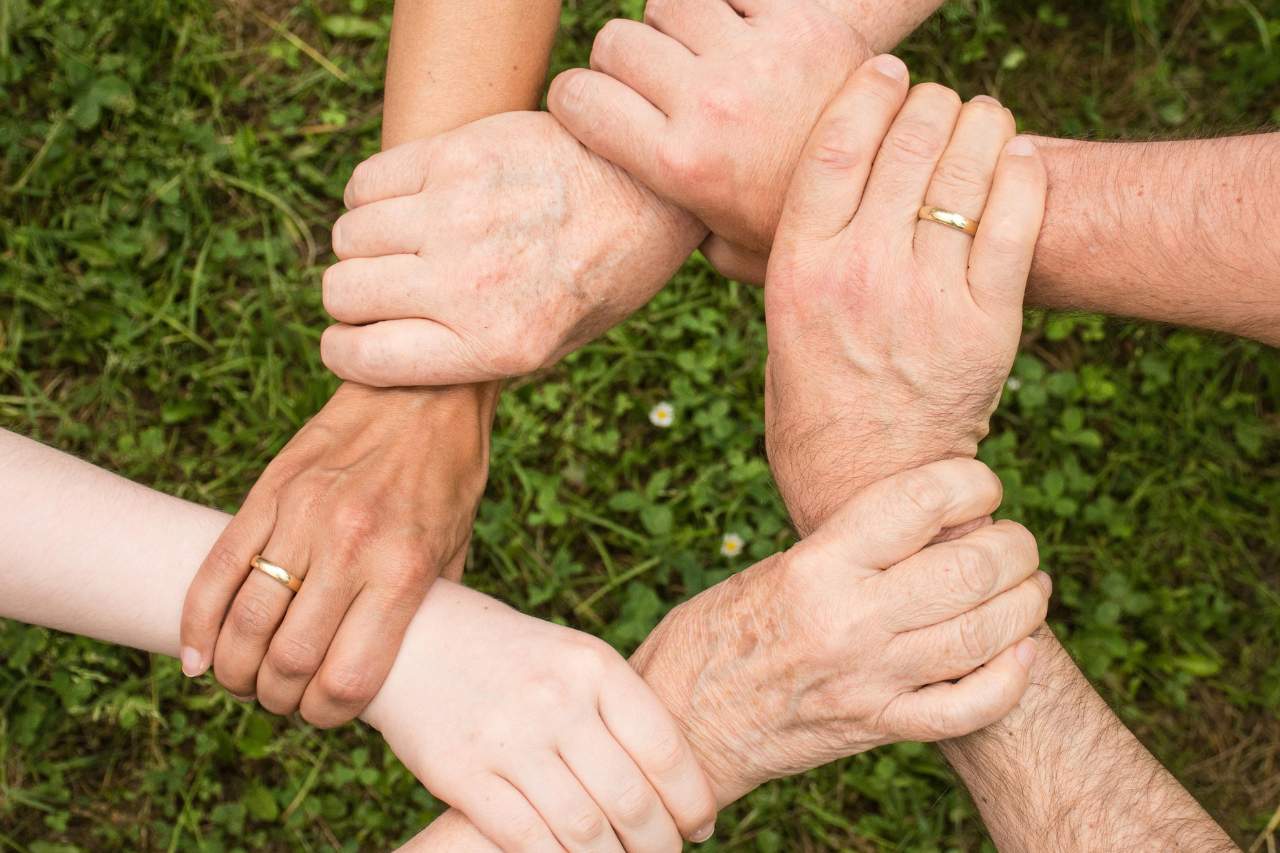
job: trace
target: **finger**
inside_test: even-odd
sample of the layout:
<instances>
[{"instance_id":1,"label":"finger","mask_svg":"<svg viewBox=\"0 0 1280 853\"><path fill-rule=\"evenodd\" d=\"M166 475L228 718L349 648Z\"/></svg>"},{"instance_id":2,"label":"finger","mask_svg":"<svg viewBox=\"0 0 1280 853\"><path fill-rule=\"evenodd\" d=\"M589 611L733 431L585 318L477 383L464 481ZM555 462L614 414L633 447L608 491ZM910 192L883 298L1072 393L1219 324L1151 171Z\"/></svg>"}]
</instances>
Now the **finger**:
<instances>
[{"instance_id":1,"label":"finger","mask_svg":"<svg viewBox=\"0 0 1280 853\"><path fill-rule=\"evenodd\" d=\"M360 206L342 215L334 225L332 233L333 252L341 260L358 257L374 257L384 255L416 253L422 246L422 226L427 216L425 196L421 194L398 196Z\"/></svg>"},{"instance_id":2,"label":"finger","mask_svg":"<svg viewBox=\"0 0 1280 853\"><path fill-rule=\"evenodd\" d=\"M218 635L233 599L251 570L250 561L265 546L275 525L276 507L274 490L261 482L250 491L239 511L220 535L190 584L184 602L180 627L181 647L180 657L184 673L191 677L202 675L212 663Z\"/></svg>"},{"instance_id":3,"label":"finger","mask_svg":"<svg viewBox=\"0 0 1280 853\"><path fill-rule=\"evenodd\" d=\"M700 250L709 263L724 277L736 281L759 286L764 284L768 258L725 240L713 234L700 246Z\"/></svg>"},{"instance_id":4,"label":"finger","mask_svg":"<svg viewBox=\"0 0 1280 853\"><path fill-rule=\"evenodd\" d=\"M220 684L237 696L255 696L258 673L272 638L295 594L283 584L260 571L252 570L236 595L218 638L213 659L214 672ZM278 525L262 552L263 558L281 567L300 580L305 578L307 567L307 548L286 533Z\"/></svg>"},{"instance_id":5,"label":"finger","mask_svg":"<svg viewBox=\"0 0 1280 853\"><path fill-rule=\"evenodd\" d=\"M1018 136L1006 146L997 166L989 199L976 235L969 263L970 292L978 305L991 314L1020 315L1027 280L1044 216L1047 188L1047 177L1044 163L1031 139Z\"/></svg>"},{"instance_id":6,"label":"finger","mask_svg":"<svg viewBox=\"0 0 1280 853\"><path fill-rule=\"evenodd\" d=\"M422 579L420 588L406 586L401 589L366 587L360 591L348 610L317 673L307 686L300 704L300 712L306 721L319 728L329 728L347 723L359 715L373 698L389 673L409 624L435 576ZM417 571L404 573L415 578L422 576Z\"/></svg>"},{"instance_id":7,"label":"finger","mask_svg":"<svg viewBox=\"0 0 1280 853\"><path fill-rule=\"evenodd\" d=\"M970 459L950 459L899 473L860 490L823 525L798 546L820 549L825 560L839 569L852 561L870 568L884 569L916 553L934 539L942 530L990 514L998 507L1002 496L1002 486L995 474L980 462Z\"/></svg>"},{"instance_id":8,"label":"finger","mask_svg":"<svg viewBox=\"0 0 1280 853\"><path fill-rule=\"evenodd\" d=\"M510 780L524 795L533 806L564 848L575 853L579 851L622 851L623 847L605 815L579 779L558 757L552 756L546 760L522 768L510 776Z\"/></svg>"},{"instance_id":9,"label":"finger","mask_svg":"<svg viewBox=\"0 0 1280 853\"><path fill-rule=\"evenodd\" d=\"M1019 584L1034 574L1040 562L1035 536L1024 527L1012 521L1002 520L975 530L958 539L932 545L868 580L887 603L886 627L894 631L911 631L944 622L970 610Z\"/></svg>"},{"instance_id":10,"label":"finger","mask_svg":"<svg viewBox=\"0 0 1280 853\"><path fill-rule=\"evenodd\" d=\"M1035 631L1045 618L1052 585L1046 573L1038 572L1014 588L949 621L926 628L898 635L893 642L907 659L919 662L918 678L920 685L959 678L975 670Z\"/></svg>"},{"instance_id":11,"label":"finger","mask_svg":"<svg viewBox=\"0 0 1280 853\"><path fill-rule=\"evenodd\" d=\"M275 714L288 715L297 711L306 688L319 669L357 591L351 573L323 560L308 571L306 581L289 605L282 623L273 635L256 683L258 701L267 710Z\"/></svg>"},{"instance_id":12,"label":"finger","mask_svg":"<svg viewBox=\"0 0 1280 853\"><path fill-rule=\"evenodd\" d=\"M1012 648L1007 649L990 662L955 683L934 684L900 696L886 710L885 720L902 740L933 741L962 736L976 731L1001 719L1015 707L1030 684L1030 670L1036 655L1035 641L1028 637Z\"/></svg>"},{"instance_id":13,"label":"finger","mask_svg":"<svg viewBox=\"0 0 1280 853\"><path fill-rule=\"evenodd\" d=\"M434 319L452 303L446 283L435 280L429 261L416 254L395 254L370 258L352 258L333 265L325 271L322 283L323 306L333 318L344 324L361 325L386 320L408 318Z\"/></svg>"},{"instance_id":14,"label":"finger","mask_svg":"<svg viewBox=\"0 0 1280 853\"><path fill-rule=\"evenodd\" d=\"M809 239L826 239L841 231L852 219L860 204L864 187L886 134L907 97L908 70L901 60L887 54L871 59L858 68L821 117L811 135L793 175L779 227Z\"/></svg>"},{"instance_id":15,"label":"finger","mask_svg":"<svg viewBox=\"0 0 1280 853\"><path fill-rule=\"evenodd\" d=\"M466 785L465 796L452 799L450 803L460 809L480 832L505 851L530 851L534 853L563 853L564 849L557 841L543 819L522 793L507 780L495 776Z\"/></svg>"},{"instance_id":16,"label":"finger","mask_svg":"<svg viewBox=\"0 0 1280 853\"><path fill-rule=\"evenodd\" d=\"M937 164L950 139L961 107L960 100L954 91L937 84L927 83L914 86L885 138L871 171L858 216L875 226L877 234L898 233L914 235L918 215Z\"/></svg>"},{"instance_id":17,"label":"finger","mask_svg":"<svg viewBox=\"0 0 1280 853\"><path fill-rule=\"evenodd\" d=\"M374 155L356 166L344 192L344 205L350 210L380 200L401 196L410 196L421 192L424 188L424 182L435 146L432 140L418 140L400 145Z\"/></svg>"},{"instance_id":18,"label":"finger","mask_svg":"<svg viewBox=\"0 0 1280 853\"><path fill-rule=\"evenodd\" d=\"M547 98L549 110L573 136L594 153L611 162L660 194L664 191L664 173L656 156L667 132L667 118L660 110L630 87L604 73L585 69L571 69L560 74L552 82Z\"/></svg>"},{"instance_id":19,"label":"finger","mask_svg":"<svg viewBox=\"0 0 1280 853\"><path fill-rule=\"evenodd\" d=\"M716 817L716 801L710 785L689 744L666 708L639 676L629 669L620 670L620 677L610 680L601 696L599 709L603 722L616 741L627 753L661 800L657 807L658 819L671 819L682 837L703 840L710 835ZM642 812L638 784L629 783L614 796L615 810L602 803L611 818L622 817L624 826ZM651 831L656 832L660 824L654 823Z\"/></svg>"},{"instance_id":20,"label":"finger","mask_svg":"<svg viewBox=\"0 0 1280 853\"><path fill-rule=\"evenodd\" d=\"M692 77L694 56L685 46L650 26L628 19L614 19L607 22L595 38L590 59L590 67L623 83L669 116L677 95Z\"/></svg>"},{"instance_id":21,"label":"finger","mask_svg":"<svg viewBox=\"0 0 1280 853\"><path fill-rule=\"evenodd\" d=\"M628 850L680 849L680 832L644 774L601 721L598 727L579 726L560 747L560 754L574 775L591 794L602 810L617 836ZM644 820L656 824L651 827L643 826Z\"/></svg>"},{"instance_id":22,"label":"finger","mask_svg":"<svg viewBox=\"0 0 1280 853\"><path fill-rule=\"evenodd\" d=\"M644 22L678 41L695 54L702 54L732 38L746 24L737 12L722 0L648 0L645 6Z\"/></svg>"},{"instance_id":23,"label":"finger","mask_svg":"<svg viewBox=\"0 0 1280 853\"><path fill-rule=\"evenodd\" d=\"M925 204L962 215L978 223L983 216L997 163L1005 146L1016 133L1013 115L992 97L979 96L962 107L951 139L936 168L925 197ZM967 269L974 238L956 229L927 220L919 220L916 225L915 244L918 256L947 266L951 269ZM949 277L941 277L941 281L950 281Z\"/></svg>"},{"instance_id":24,"label":"finger","mask_svg":"<svg viewBox=\"0 0 1280 853\"><path fill-rule=\"evenodd\" d=\"M484 382L508 377L494 366L485 364L473 354L462 338L448 327L432 320L410 318L379 322L365 326L334 325L326 329L321 338L321 358L326 367L342 379L376 387L433 386Z\"/></svg>"}]
</instances>

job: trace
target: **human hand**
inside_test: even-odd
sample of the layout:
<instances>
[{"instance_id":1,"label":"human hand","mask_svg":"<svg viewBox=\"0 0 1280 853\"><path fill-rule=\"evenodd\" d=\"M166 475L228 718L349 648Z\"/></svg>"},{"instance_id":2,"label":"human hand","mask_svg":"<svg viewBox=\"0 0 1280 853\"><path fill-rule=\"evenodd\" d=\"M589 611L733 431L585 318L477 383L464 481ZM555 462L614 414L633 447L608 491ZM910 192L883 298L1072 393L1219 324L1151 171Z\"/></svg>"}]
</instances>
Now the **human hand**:
<instances>
[{"instance_id":1,"label":"human hand","mask_svg":"<svg viewBox=\"0 0 1280 853\"><path fill-rule=\"evenodd\" d=\"M529 617L474 591L441 580L432 588L381 691L363 717L383 734L392 750L433 794L460 810L491 840L507 851L679 851L681 837L704 841L710 834L717 808L709 784L674 719L636 673L610 646L585 634Z\"/></svg>"},{"instance_id":2,"label":"human hand","mask_svg":"<svg viewBox=\"0 0 1280 853\"><path fill-rule=\"evenodd\" d=\"M333 244L340 261L324 274L324 305L338 322L322 338L322 359L339 377L375 386L438 385L491 380L529 373L548 365L612 327L649 300L666 282L705 233L689 215L665 204L617 168L588 152L548 114L527 112L498 115L428 140L406 144L375 156L358 166L346 190L347 213L334 225Z\"/></svg>"},{"instance_id":3,"label":"human hand","mask_svg":"<svg viewBox=\"0 0 1280 853\"><path fill-rule=\"evenodd\" d=\"M766 374L766 442L776 481L801 533L812 529L857 488L900 470L942 458L972 456L984 434L1019 345L1024 290L1044 210L1047 176L1032 142L1016 138L1012 115L991 98L978 98L963 106L953 91L928 83L907 92L907 70L889 56L861 66L821 119L796 170L772 252L765 295L769 356ZM981 221L975 237L916 216L926 203Z\"/></svg>"},{"instance_id":4,"label":"human hand","mask_svg":"<svg viewBox=\"0 0 1280 853\"><path fill-rule=\"evenodd\" d=\"M591 55L591 69L570 69L554 80L548 96L549 110L588 148L617 164L655 192L697 216L719 239L706 249L714 260L732 244L738 254L768 253L791 174L813 124L850 73L871 54L863 40L838 13L813 0L769 3L758 0L686 2L682 0L649 0L644 23L623 19L609 21L598 34ZM876 27L875 17L864 17L859 26Z\"/></svg>"},{"instance_id":5,"label":"human hand","mask_svg":"<svg viewBox=\"0 0 1280 853\"><path fill-rule=\"evenodd\" d=\"M1002 718L1024 694L1037 647L1029 637L1045 617L1051 582L1038 566L1035 537L1008 520L982 527L952 541L928 545L940 532L988 515L1001 500L1000 482L981 462L949 459L899 474L861 490L818 530L790 550L738 574L674 609L647 639L631 661L679 721L724 806L760 784L897 740L935 740L967 734Z\"/></svg>"},{"instance_id":6,"label":"human hand","mask_svg":"<svg viewBox=\"0 0 1280 853\"><path fill-rule=\"evenodd\" d=\"M405 628L437 574L460 578L475 512L487 475L489 431L496 395L493 389L381 390L345 384L316 416L303 427L269 465L203 563L188 591L181 624L183 670L194 677L212 666L219 681L236 696L255 696L267 710L284 715L298 710L312 724L326 728L352 720L374 695L393 662ZM304 581L296 596L279 582L249 567L257 553Z\"/></svg>"}]
</instances>

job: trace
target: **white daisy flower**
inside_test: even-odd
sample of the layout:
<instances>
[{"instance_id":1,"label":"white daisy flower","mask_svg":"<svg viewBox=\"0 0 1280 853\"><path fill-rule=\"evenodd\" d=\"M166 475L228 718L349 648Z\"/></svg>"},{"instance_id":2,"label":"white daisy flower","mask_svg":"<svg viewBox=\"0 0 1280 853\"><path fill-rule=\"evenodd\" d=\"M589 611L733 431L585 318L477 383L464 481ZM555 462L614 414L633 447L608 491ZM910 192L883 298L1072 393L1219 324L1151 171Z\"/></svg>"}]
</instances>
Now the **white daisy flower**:
<instances>
[{"instance_id":1,"label":"white daisy flower","mask_svg":"<svg viewBox=\"0 0 1280 853\"><path fill-rule=\"evenodd\" d=\"M659 403L652 408L649 413L649 420L656 427L664 429L671 427L673 425L675 416L675 408L668 402L664 402Z\"/></svg>"},{"instance_id":2,"label":"white daisy flower","mask_svg":"<svg viewBox=\"0 0 1280 853\"><path fill-rule=\"evenodd\" d=\"M1019 390L1022 386L1022 382L1019 378L1011 376L1007 380L1005 384L1008 389L1015 392Z\"/></svg>"},{"instance_id":3,"label":"white daisy flower","mask_svg":"<svg viewBox=\"0 0 1280 853\"><path fill-rule=\"evenodd\" d=\"M744 545L744 541L742 537L736 533L726 533L722 538L722 542L720 548L720 552L723 556L732 558L737 556L742 552Z\"/></svg>"}]
</instances>

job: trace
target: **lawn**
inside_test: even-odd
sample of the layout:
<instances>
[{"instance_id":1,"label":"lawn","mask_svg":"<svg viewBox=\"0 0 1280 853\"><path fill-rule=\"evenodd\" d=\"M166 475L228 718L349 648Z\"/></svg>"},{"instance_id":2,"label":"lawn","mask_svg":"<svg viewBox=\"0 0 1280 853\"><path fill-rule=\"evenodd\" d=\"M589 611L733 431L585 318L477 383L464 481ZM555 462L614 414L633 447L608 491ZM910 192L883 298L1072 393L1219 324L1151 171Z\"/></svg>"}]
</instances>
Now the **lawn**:
<instances>
[{"instance_id":1,"label":"lawn","mask_svg":"<svg viewBox=\"0 0 1280 853\"><path fill-rule=\"evenodd\" d=\"M274 0L264 4L161 0L0 0L0 423L174 495L233 510L268 460L334 388L316 353L324 318L318 284L346 176L376 146L391 0ZM1035 530L1057 589L1050 619L1108 702L1245 847L1275 850L1280 794L1280 356L1259 344L1096 317L1031 312L1020 357L982 455L1007 482L1005 512ZM725 281L695 258L645 310L563 364L506 392L496 423L492 475L468 567L470 582L532 613L598 633L628 652L672 605L792 541L762 453L763 306L758 290ZM441 810L366 727L323 733L235 702L205 682L187 682L173 661L0 621L0 848L24 851L384 849L411 834ZM1028 131L1107 138L1180 137L1280 124L1280 0L957 0L901 48L916 77L1001 97ZM892 746L761 789L722 815L713 850L973 850L991 847L967 794L930 746ZM566 0L555 67L584 63L594 31L611 16L640 13L641 0ZM658 431L646 415L661 400L675 406L674 426ZM747 543L739 558L720 556L721 536L732 531Z\"/></svg>"}]
</instances>

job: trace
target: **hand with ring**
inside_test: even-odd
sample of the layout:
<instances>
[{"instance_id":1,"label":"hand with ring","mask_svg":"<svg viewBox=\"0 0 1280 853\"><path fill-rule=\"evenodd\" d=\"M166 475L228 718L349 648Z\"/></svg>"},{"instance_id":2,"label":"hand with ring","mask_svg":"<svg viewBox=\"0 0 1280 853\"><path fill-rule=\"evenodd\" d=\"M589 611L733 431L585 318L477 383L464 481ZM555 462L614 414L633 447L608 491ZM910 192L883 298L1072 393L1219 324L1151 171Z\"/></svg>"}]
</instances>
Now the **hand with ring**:
<instances>
[{"instance_id":1,"label":"hand with ring","mask_svg":"<svg viewBox=\"0 0 1280 853\"><path fill-rule=\"evenodd\" d=\"M1046 173L1032 141L1016 136L1013 115L992 98L981 96L964 105L953 91L932 83L909 88L907 68L887 54L860 66L820 119L797 166L769 261L765 295L769 349L766 391L766 433L769 456L780 490L802 533L807 533L855 490L895 472L944 458L973 456L1000 396L1020 340L1023 296L1045 205Z\"/></svg>"},{"instance_id":2,"label":"hand with ring","mask_svg":"<svg viewBox=\"0 0 1280 853\"><path fill-rule=\"evenodd\" d=\"M240 699L256 698L266 710L283 715L298 711L311 724L328 728L352 720L376 693L391 666L411 618L437 576L460 578L478 502L486 481L489 433L495 394L473 387L446 389L373 389L345 384L271 461L201 566L188 591L181 622L183 671L197 677L211 666L219 682Z\"/></svg>"}]
</instances>

